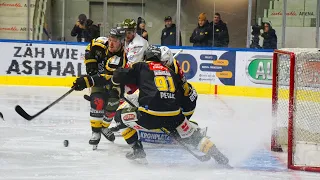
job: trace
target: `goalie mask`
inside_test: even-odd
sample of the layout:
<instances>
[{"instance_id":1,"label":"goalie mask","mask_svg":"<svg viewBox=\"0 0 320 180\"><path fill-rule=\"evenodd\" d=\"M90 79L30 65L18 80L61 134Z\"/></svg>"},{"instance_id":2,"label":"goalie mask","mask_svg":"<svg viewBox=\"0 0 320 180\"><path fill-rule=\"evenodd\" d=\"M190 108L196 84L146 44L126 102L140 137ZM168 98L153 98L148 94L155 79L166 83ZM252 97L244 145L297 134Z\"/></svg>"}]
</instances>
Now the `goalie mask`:
<instances>
[{"instance_id":1,"label":"goalie mask","mask_svg":"<svg viewBox=\"0 0 320 180\"><path fill-rule=\"evenodd\" d=\"M162 46L160 47L161 51L161 61L163 65L167 66L171 66L173 62L173 55L170 49L166 46Z\"/></svg>"}]
</instances>

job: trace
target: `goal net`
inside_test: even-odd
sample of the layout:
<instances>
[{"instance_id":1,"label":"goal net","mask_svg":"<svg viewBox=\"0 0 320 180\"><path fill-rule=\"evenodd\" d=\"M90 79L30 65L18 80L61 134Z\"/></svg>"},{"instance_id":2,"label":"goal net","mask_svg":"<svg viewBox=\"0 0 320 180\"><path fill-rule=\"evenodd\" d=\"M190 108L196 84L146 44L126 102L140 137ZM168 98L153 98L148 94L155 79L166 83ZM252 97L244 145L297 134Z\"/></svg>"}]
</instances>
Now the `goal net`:
<instances>
[{"instance_id":1,"label":"goal net","mask_svg":"<svg viewBox=\"0 0 320 180\"><path fill-rule=\"evenodd\" d=\"M316 171L320 171L320 53L319 49L303 49L294 48L290 49L285 49L275 50L273 57L273 83L272 87L273 125L271 148L274 151L283 151L288 153L288 168L297 170Z\"/></svg>"}]
</instances>

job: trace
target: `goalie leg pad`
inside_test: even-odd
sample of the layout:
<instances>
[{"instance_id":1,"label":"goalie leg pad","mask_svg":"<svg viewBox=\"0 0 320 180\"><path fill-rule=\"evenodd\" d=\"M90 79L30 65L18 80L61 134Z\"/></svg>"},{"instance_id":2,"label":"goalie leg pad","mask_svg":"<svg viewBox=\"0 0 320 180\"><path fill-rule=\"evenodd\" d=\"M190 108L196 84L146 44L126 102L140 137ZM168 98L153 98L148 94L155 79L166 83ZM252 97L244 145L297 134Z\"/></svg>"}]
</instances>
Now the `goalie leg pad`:
<instances>
[{"instance_id":1,"label":"goalie leg pad","mask_svg":"<svg viewBox=\"0 0 320 180\"><path fill-rule=\"evenodd\" d=\"M229 163L229 159L222 153L220 151L207 137L203 137L200 141L198 147L199 150L204 153L209 155L213 158L220 164L227 165Z\"/></svg>"},{"instance_id":2,"label":"goalie leg pad","mask_svg":"<svg viewBox=\"0 0 320 180\"><path fill-rule=\"evenodd\" d=\"M181 138L187 138L191 136L192 136L196 129L195 127L194 129L194 125L192 125L186 118L176 129Z\"/></svg>"},{"instance_id":3,"label":"goalie leg pad","mask_svg":"<svg viewBox=\"0 0 320 180\"><path fill-rule=\"evenodd\" d=\"M202 152L206 154L208 153L209 149L213 147L214 145L207 137L203 137L199 143L198 145L198 149Z\"/></svg>"},{"instance_id":4,"label":"goalie leg pad","mask_svg":"<svg viewBox=\"0 0 320 180\"><path fill-rule=\"evenodd\" d=\"M122 109L121 114L121 119L124 125L125 124L127 126L133 127L136 123L137 120L138 122L137 108L133 107L130 108Z\"/></svg>"}]
</instances>

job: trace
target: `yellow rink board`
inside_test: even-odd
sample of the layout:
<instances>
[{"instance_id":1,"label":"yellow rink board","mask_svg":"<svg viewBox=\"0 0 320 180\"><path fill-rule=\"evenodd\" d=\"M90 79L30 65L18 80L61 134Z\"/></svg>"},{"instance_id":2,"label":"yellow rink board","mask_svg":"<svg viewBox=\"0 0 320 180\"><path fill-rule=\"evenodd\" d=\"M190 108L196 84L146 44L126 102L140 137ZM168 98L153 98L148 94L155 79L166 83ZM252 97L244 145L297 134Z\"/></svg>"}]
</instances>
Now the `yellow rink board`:
<instances>
[{"instance_id":1,"label":"yellow rink board","mask_svg":"<svg viewBox=\"0 0 320 180\"><path fill-rule=\"evenodd\" d=\"M258 97L267 98L271 98L271 88L261 88L241 86L227 86L219 85L217 86L213 84L206 83L192 82L193 86L197 89L198 94L216 94L220 95L239 96ZM59 77L29 76L0 76L0 84L5 85L13 85L36 86L60 86L71 87L73 82L76 77L63 77L59 78Z\"/></svg>"},{"instance_id":2,"label":"yellow rink board","mask_svg":"<svg viewBox=\"0 0 320 180\"><path fill-rule=\"evenodd\" d=\"M319 103L320 101L320 89L314 88L315 89L308 88L301 90L301 89L296 91L295 94L295 99L301 101L314 102ZM280 89L278 92L278 99L280 100L284 100L289 99L289 90L287 89Z\"/></svg>"},{"instance_id":3,"label":"yellow rink board","mask_svg":"<svg viewBox=\"0 0 320 180\"><path fill-rule=\"evenodd\" d=\"M272 88L262 88L243 86L231 86L217 85L206 83L192 82L191 84L194 86L199 94L212 94L232 96L245 96L250 97L271 98L272 96ZM34 76L0 76L0 85L11 85L34 86L54 86L67 87L71 87L73 82L77 77L50 77L38 76L40 77ZM300 90L296 91L296 100L306 101L311 102L320 102L320 89L315 88L311 89L306 87L304 90ZM279 89L278 99L288 99L289 95L289 89Z\"/></svg>"}]
</instances>

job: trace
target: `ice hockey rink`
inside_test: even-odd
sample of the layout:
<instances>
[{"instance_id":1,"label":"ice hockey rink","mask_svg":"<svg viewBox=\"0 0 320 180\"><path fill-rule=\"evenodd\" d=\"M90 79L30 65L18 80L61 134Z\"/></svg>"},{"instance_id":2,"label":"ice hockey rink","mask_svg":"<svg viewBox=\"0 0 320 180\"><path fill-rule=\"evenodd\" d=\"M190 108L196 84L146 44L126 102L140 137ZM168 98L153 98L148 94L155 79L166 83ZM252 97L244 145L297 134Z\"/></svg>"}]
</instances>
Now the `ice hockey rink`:
<instances>
[{"instance_id":1,"label":"ice hockey rink","mask_svg":"<svg viewBox=\"0 0 320 180\"><path fill-rule=\"evenodd\" d=\"M200 162L179 146L175 145L163 145L145 144L148 163L147 165L138 164L125 158L125 154L131 150L122 138L117 138L113 144L102 138L97 151L93 151L88 142L91 135L91 130L88 118L89 112L89 103L83 99L84 92L74 92L59 103L32 121L26 121L14 111L15 105L20 104L29 114L34 114L66 92L68 88L38 87L0 86L0 110L3 114L5 121L0 120L0 179L6 180L27 179L33 180L37 179L78 180L86 179L125 180L129 179L146 180L185 180L242 179L249 180L272 179L291 180L320 179L320 173L315 173L287 170L285 157L270 151L271 117L271 99L247 98L206 95L200 95L196 111L192 119L198 122L201 127L208 127L208 135L211 139L229 158L234 169L220 169L213 160L206 162ZM69 141L69 147L62 146L64 139Z\"/></svg>"}]
</instances>

